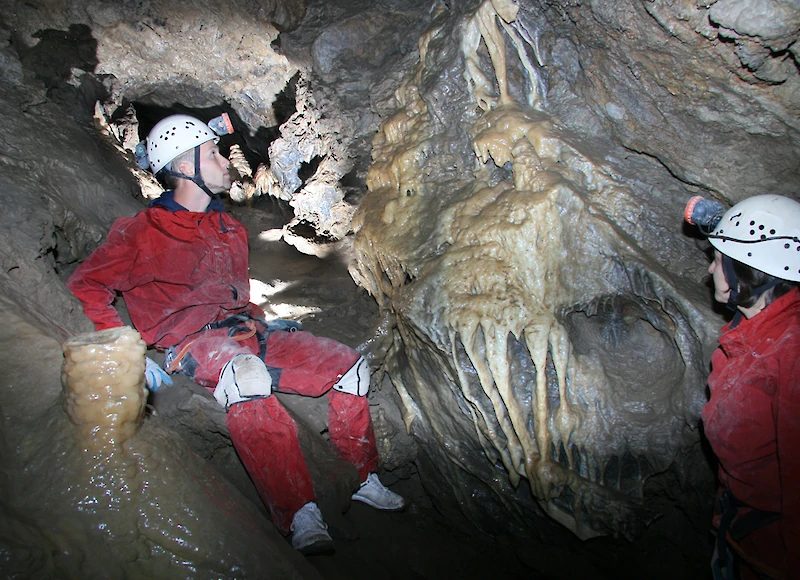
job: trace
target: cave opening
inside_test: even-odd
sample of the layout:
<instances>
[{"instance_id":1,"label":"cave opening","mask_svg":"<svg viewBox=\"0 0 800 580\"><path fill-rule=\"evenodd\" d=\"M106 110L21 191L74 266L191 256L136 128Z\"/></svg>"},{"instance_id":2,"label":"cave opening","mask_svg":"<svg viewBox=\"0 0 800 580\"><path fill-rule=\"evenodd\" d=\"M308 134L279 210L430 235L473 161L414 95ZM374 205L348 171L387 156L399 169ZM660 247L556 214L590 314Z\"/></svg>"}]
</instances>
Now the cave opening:
<instances>
[{"instance_id":1,"label":"cave opening","mask_svg":"<svg viewBox=\"0 0 800 580\"><path fill-rule=\"evenodd\" d=\"M296 188L295 193L301 190L305 186L307 181L315 175L323 159L320 155L314 155L309 161L300 163L297 173L300 183Z\"/></svg>"}]
</instances>

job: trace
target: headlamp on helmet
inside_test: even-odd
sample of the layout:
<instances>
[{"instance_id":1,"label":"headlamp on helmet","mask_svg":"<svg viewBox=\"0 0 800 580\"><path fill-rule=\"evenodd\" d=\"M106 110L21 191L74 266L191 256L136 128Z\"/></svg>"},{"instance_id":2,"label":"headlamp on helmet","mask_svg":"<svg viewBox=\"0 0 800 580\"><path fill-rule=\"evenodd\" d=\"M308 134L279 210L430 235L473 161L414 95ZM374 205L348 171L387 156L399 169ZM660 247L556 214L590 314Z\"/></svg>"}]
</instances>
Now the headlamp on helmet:
<instances>
[{"instance_id":1,"label":"headlamp on helmet","mask_svg":"<svg viewBox=\"0 0 800 580\"><path fill-rule=\"evenodd\" d=\"M759 195L748 198L722 213L720 204L697 197L691 199L687 205L684 215L686 221L697 226L707 236L712 246L723 254L751 267L781 279L800 282L800 203L787 197L776 195Z\"/></svg>"},{"instance_id":2,"label":"headlamp on helmet","mask_svg":"<svg viewBox=\"0 0 800 580\"><path fill-rule=\"evenodd\" d=\"M725 211L723 205L715 201L707 200L700 196L695 196L689 200L684 211L684 217L685 221L698 227L703 234L709 235L714 229L721 219Z\"/></svg>"}]
</instances>

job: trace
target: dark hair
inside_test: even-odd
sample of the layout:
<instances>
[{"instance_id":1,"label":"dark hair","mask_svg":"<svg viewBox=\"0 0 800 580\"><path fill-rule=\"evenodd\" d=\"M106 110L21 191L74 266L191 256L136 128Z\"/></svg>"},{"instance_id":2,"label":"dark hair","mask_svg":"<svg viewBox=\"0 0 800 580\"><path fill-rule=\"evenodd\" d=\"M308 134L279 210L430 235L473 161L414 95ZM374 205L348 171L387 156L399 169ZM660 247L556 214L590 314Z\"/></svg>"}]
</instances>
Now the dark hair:
<instances>
[{"instance_id":1,"label":"dark hair","mask_svg":"<svg viewBox=\"0 0 800 580\"><path fill-rule=\"evenodd\" d=\"M736 300L737 304L745 308L750 308L756 304L761 296L760 293L753 296L753 291L762 285L776 282L775 286L764 293L766 300L765 305L768 305L778 298L787 293L798 284L794 282L778 278L733 259L733 266L734 272L738 280L738 297Z\"/></svg>"},{"instance_id":2,"label":"dark hair","mask_svg":"<svg viewBox=\"0 0 800 580\"><path fill-rule=\"evenodd\" d=\"M176 188L179 178L172 175L168 174L164 171L160 171L156 176L159 182L168 190L173 190Z\"/></svg>"}]
</instances>

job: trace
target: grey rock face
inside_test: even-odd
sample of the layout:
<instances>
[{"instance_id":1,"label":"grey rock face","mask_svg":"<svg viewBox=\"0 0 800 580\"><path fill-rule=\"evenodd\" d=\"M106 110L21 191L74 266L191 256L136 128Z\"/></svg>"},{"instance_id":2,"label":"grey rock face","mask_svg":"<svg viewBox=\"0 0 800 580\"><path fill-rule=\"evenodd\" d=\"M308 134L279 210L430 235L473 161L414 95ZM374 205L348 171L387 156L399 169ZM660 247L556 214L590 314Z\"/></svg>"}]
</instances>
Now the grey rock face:
<instances>
[{"instance_id":1,"label":"grey rock face","mask_svg":"<svg viewBox=\"0 0 800 580\"><path fill-rule=\"evenodd\" d=\"M382 2L375 6L368 3L336 2L319 3L311 7L303 27L287 36L281 47L294 62L305 62L307 69L301 74L296 88L297 110L280 128L280 137L269 147L270 167L257 182L261 191L287 201L294 209L295 219L289 228L302 222L313 226L318 233L332 240L340 240L350 232L350 223L356 207L353 198L360 198L363 193L363 179L369 159L369 143L384 112L376 101L375 84L385 83L390 91L397 85L402 67L413 60L417 37L428 20L424 3ZM347 183L347 176L352 174L362 190ZM313 171L303 179L299 175L310 166Z\"/></svg>"}]
</instances>

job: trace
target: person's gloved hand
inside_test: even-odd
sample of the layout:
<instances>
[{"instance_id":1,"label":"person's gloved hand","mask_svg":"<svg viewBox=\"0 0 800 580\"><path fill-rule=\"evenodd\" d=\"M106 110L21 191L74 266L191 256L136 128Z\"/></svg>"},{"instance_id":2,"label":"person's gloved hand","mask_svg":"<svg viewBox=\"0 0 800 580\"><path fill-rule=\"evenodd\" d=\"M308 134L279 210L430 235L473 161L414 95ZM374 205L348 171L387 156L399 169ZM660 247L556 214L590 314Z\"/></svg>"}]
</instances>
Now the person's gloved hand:
<instances>
[{"instance_id":1,"label":"person's gloved hand","mask_svg":"<svg viewBox=\"0 0 800 580\"><path fill-rule=\"evenodd\" d=\"M145 380L146 380L147 388L151 391L157 391L162 385L171 386L173 385L173 381L169 375L154 361L148 357L146 357Z\"/></svg>"},{"instance_id":2,"label":"person's gloved hand","mask_svg":"<svg viewBox=\"0 0 800 580\"><path fill-rule=\"evenodd\" d=\"M268 332L279 330L293 332L302 330L302 324L293 320L277 319L266 321L266 328Z\"/></svg>"}]
</instances>

